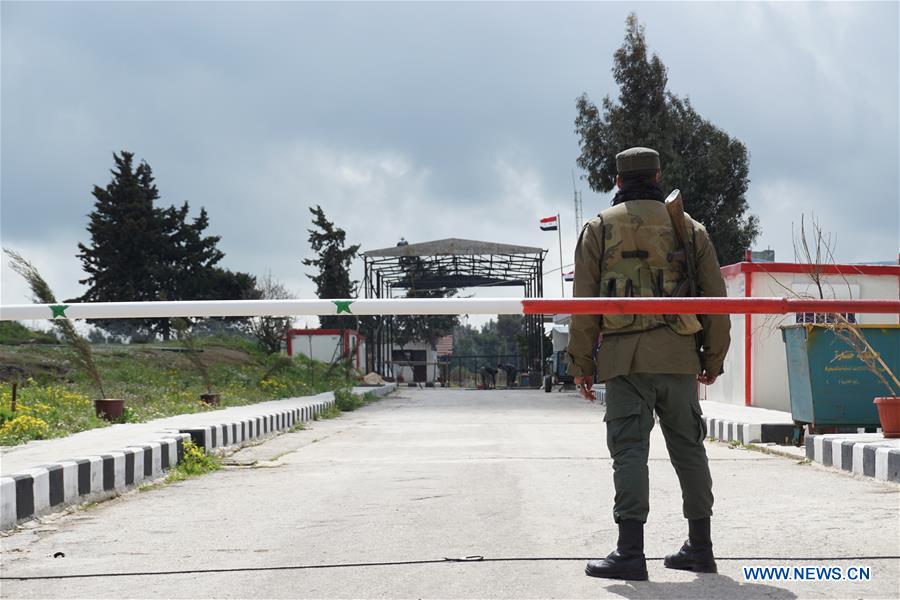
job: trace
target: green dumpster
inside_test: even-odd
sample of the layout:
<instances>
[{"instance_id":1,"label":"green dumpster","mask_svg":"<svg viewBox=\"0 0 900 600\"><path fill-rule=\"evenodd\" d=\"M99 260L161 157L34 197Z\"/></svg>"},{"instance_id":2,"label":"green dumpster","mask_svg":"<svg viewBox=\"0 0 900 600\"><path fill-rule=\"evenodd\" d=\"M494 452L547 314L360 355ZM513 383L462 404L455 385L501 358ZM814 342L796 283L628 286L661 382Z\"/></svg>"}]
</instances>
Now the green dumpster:
<instances>
[{"instance_id":1,"label":"green dumpster","mask_svg":"<svg viewBox=\"0 0 900 600\"><path fill-rule=\"evenodd\" d=\"M824 427L875 428L880 426L874 398L889 395L889 390L879 378L861 359L853 348L835 332L831 326L818 324L800 324L781 327L786 352L792 418L798 427L808 424L815 430ZM894 373L900 373L900 325L855 325L858 330ZM802 434L795 431L795 438Z\"/></svg>"}]
</instances>

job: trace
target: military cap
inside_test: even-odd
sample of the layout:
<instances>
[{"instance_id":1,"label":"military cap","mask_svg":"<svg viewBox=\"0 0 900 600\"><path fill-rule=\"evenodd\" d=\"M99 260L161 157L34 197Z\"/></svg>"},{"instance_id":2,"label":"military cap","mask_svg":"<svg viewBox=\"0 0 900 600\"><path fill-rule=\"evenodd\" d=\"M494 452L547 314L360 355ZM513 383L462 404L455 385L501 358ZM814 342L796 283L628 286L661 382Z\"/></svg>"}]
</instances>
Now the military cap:
<instances>
[{"instance_id":1,"label":"military cap","mask_svg":"<svg viewBox=\"0 0 900 600\"><path fill-rule=\"evenodd\" d=\"M638 173L643 172L650 173L654 173L660 169L660 162L658 152L649 148L641 147L633 147L616 154L616 165L618 174Z\"/></svg>"}]
</instances>

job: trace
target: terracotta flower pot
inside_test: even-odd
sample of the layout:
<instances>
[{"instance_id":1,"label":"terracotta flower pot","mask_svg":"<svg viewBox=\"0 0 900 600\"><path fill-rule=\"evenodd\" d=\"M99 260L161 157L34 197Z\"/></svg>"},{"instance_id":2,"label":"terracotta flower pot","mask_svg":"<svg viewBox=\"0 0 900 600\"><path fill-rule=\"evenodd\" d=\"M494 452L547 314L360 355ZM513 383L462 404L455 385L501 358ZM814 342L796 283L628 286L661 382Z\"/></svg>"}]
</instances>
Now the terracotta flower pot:
<instances>
[{"instance_id":1,"label":"terracotta flower pot","mask_svg":"<svg viewBox=\"0 0 900 600\"><path fill-rule=\"evenodd\" d=\"M219 394L213 393L208 393L204 394L200 394L200 400L209 405L219 405Z\"/></svg>"},{"instance_id":2,"label":"terracotta flower pot","mask_svg":"<svg viewBox=\"0 0 900 600\"><path fill-rule=\"evenodd\" d=\"M97 417L112 422L119 422L123 420L124 414L124 407L125 403L124 399L103 399L101 400L94 400L95 412Z\"/></svg>"},{"instance_id":3,"label":"terracotta flower pot","mask_svg":"<svg viewBox=\"0 0 900 600\"><path fill-rule=\"evenodd\" d=\"M887 397L880 397L873 399L877 409L884 437L889 438L900 438L900 397L896 396L891 396Z\"/></svg>"}]
</instances>

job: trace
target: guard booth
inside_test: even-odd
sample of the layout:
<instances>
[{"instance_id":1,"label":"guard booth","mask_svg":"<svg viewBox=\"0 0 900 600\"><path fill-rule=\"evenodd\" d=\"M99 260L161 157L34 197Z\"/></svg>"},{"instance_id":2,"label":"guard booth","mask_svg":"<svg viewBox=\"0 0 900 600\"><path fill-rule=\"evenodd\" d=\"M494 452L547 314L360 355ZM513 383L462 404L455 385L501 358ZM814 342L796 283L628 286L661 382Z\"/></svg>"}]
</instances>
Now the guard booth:
<instances>
[{"instance_id":1,"label":"guard booth","mask_svg":"<svg viewBox=\"0 0 900 600\"><path fill-rule=\"evenodd\" d=\"M437 352L426 343L411 342L400 348L393 348L391 354L391 370L398 383L432 384L440 377L437 360Z\"/></svg>"}]
</instances>

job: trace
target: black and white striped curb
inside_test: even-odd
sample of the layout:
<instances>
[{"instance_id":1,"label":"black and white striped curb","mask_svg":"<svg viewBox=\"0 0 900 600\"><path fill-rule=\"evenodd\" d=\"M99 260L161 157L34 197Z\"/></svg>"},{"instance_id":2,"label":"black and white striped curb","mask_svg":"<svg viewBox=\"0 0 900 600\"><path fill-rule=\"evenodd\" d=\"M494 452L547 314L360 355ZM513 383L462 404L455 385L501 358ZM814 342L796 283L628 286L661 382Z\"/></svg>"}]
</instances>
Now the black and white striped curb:
<instances>
[{"instance_id":1,"label":"black and white striped curb","mask_svg":"<svg viewBox=\"0 0 900 600\"><path fill-rule=\"evenodd\" d=\"M0 478L0 530L9 530L21 521L58 511L68 505L111 498L139 484L157 479L182 460L184 441L190 439L208 452L266 437L291 428L300 423L310 421L334 404L334 397L330 393L327 398L318 399L303 406L273 411L239 420L220 423L198 428L189 428L161 431L159 439L103 454L79 457L32 468ZM387 386L371 390L379 396L395 389Z\"/></svg>"},{"instance_id":2,"label":"black and white striped curb","mask_svg":"<svg viewBox=\"0 0 900 600\"><path fill-rule=\"evenodd\" d=\"M900 482L900 440L886 439L877 434L854 435L850 434L825 434L823 435L807 435L805 443L806 457L810 460L828 466L885 481Z\"/></svg>"},{"instance_id":3,"label":"black and white striped curb","mask_svg":"<svg viewBox=\"0 0 900 600\"><path fill-rule=\"evenodd\" d=\"M764 443L789 444L793 434L793 424L783 423L770 423L760 424L744 423L704 416L709 437L725 442L736 441L742 443Z\"/></svg>"},{"instance_id":4,"label":"black and white striped curb","mask_svg":"<svg viewBox=\"0 0 900 600\"><path fill-rule=\"evenodd\" d=\"M213 450L230 446L269 435L275 432L289 429L300 423L310 421L335 403L332 397L305 406L273 412L266 414L198 428L187 428L179 431L189 435L194 443L208 452Z\"/></svg>"},{"instance_id":5,"label":"black and white striped curb","mask_svg":"<svg viewBox=\"0 0 900 600\"><path fill-rule=\"evenodd\" d=\"M169 468L179 463L183 456L183 441L191 438L188 434L175 431L162 432L160 439L98 455L78 457L54 464L38 466L24 471L0 478L0 530L12 529L17 522L59 510L67 505L100 500L113 497L135 485L161 477Z\"/></svg>"}]
</instances>

